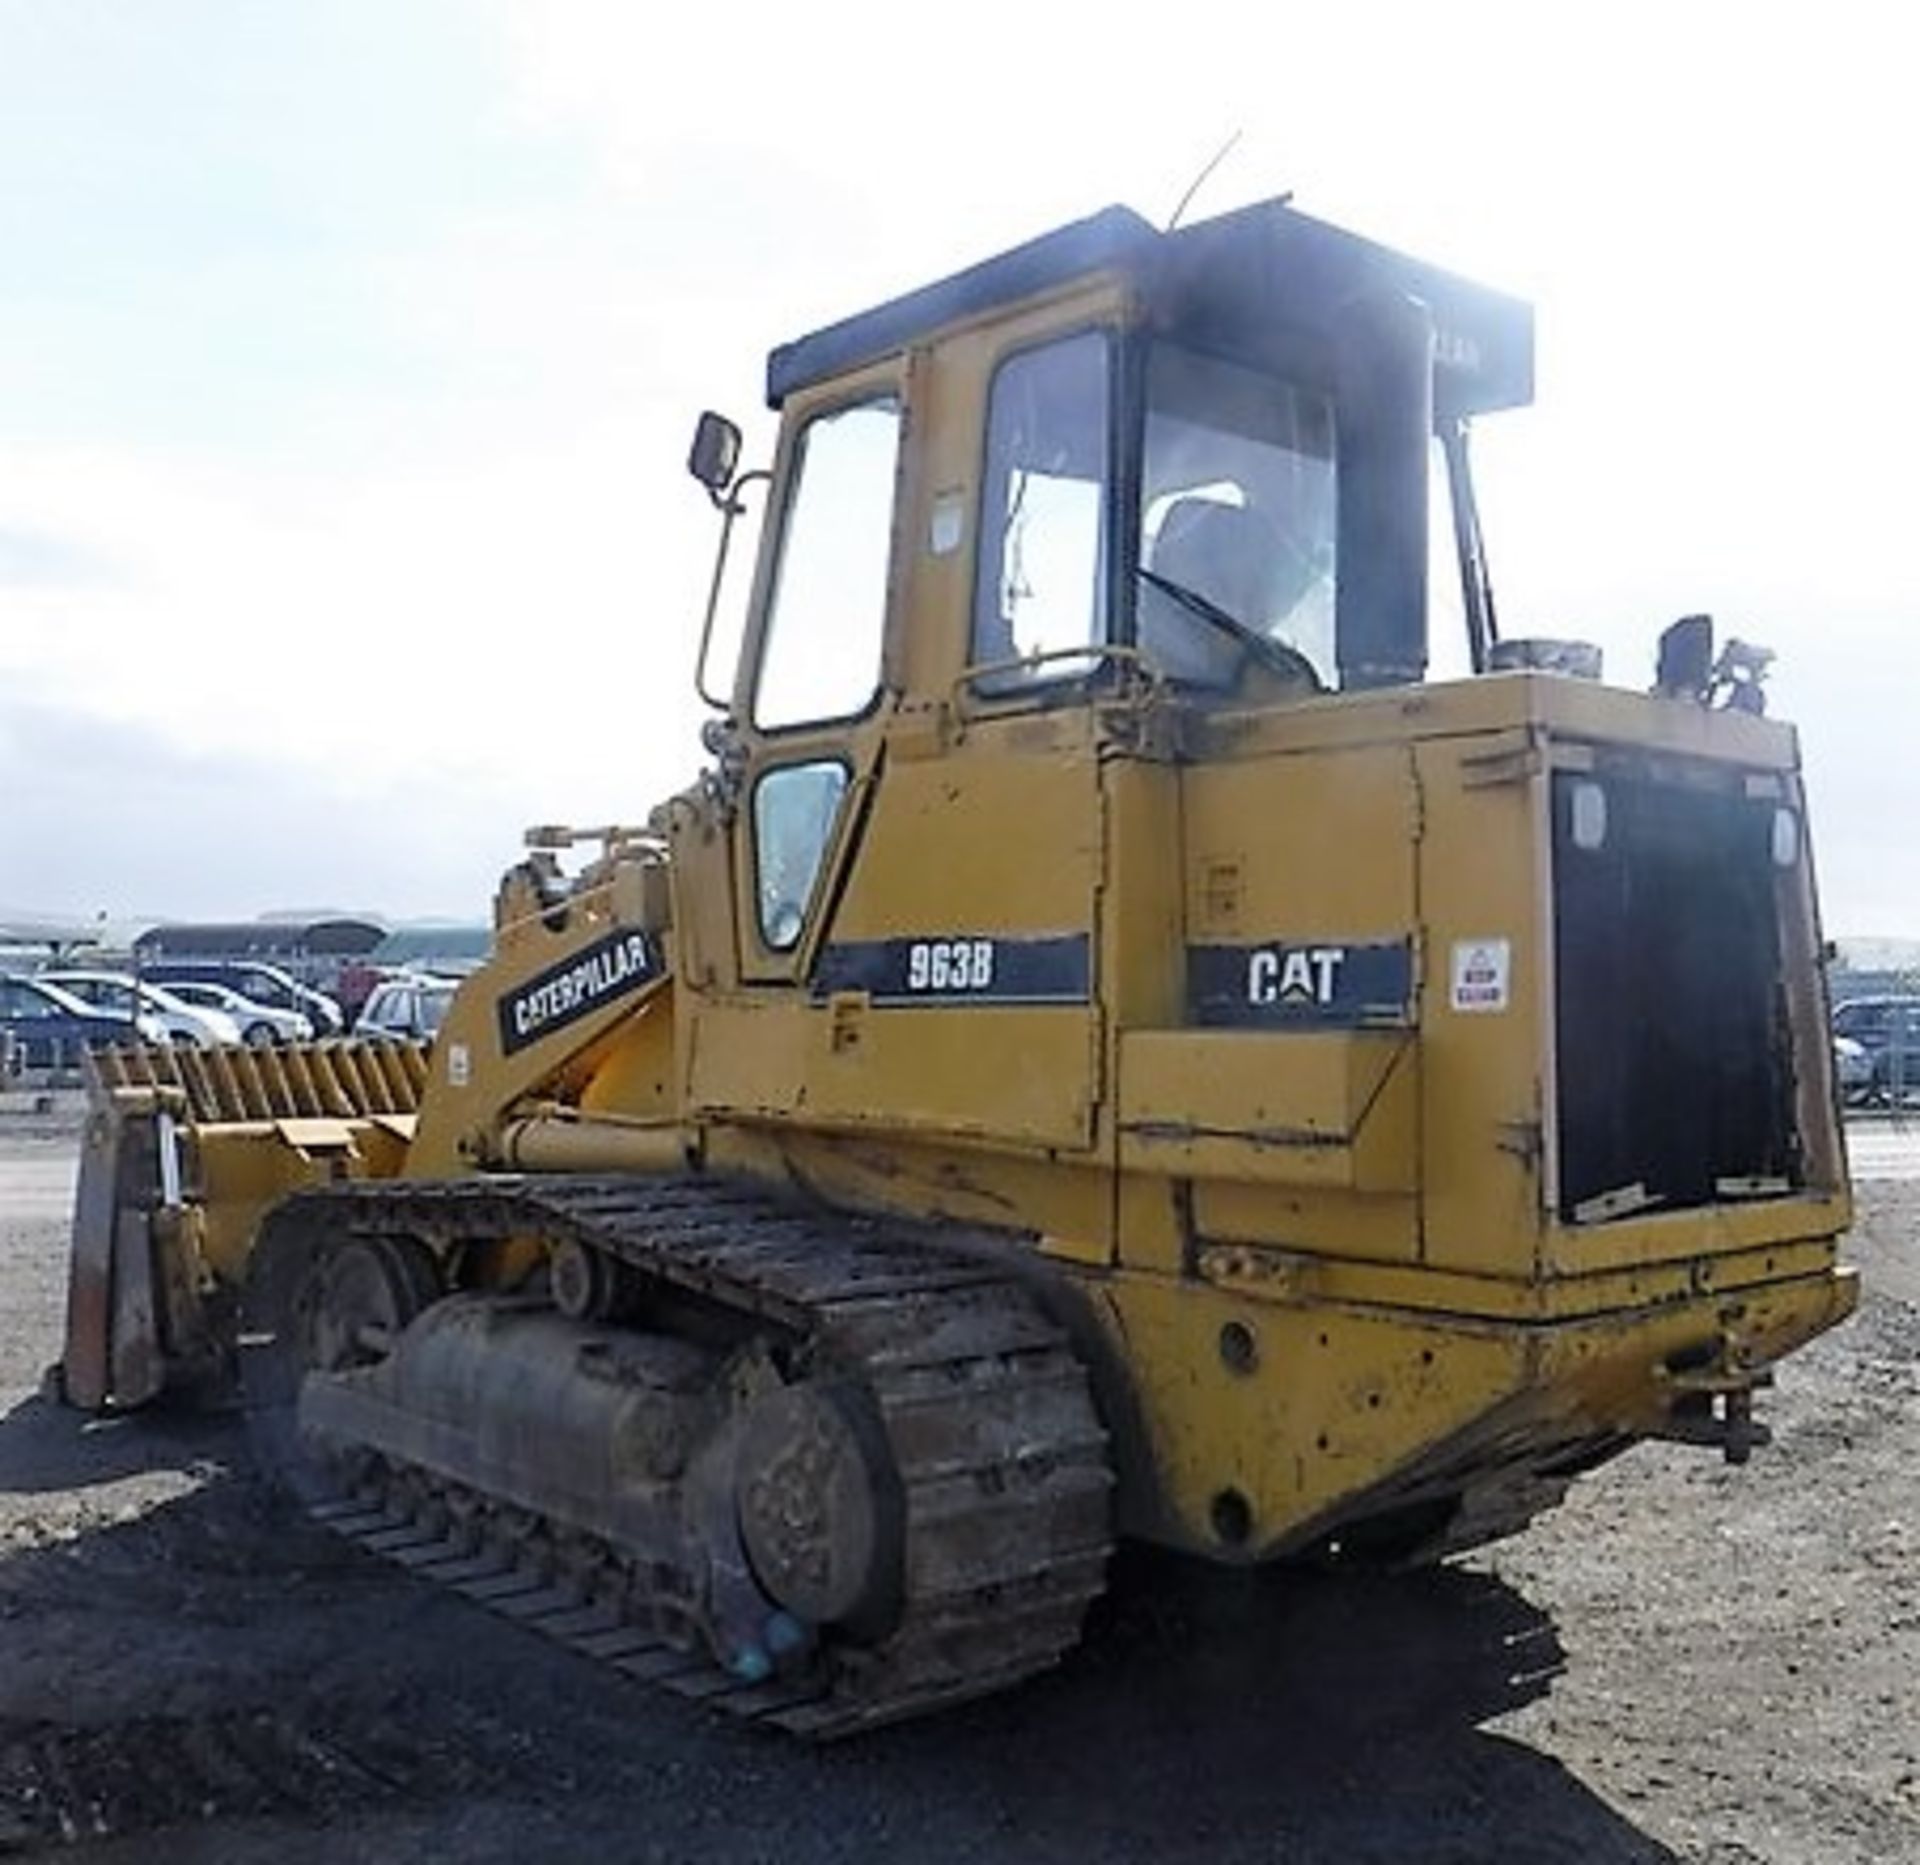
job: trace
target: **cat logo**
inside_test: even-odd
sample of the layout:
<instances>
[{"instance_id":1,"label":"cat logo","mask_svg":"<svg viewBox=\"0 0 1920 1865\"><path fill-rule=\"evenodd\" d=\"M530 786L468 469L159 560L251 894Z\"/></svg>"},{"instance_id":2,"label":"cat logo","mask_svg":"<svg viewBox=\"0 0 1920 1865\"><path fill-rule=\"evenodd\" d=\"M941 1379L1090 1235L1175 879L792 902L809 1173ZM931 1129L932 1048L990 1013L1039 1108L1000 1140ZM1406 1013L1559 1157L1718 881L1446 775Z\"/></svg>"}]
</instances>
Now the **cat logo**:
<instances>
[{"instance_id":1,"label":"cat logo","mask_svg":"<svg viewBox=\"0 0 1920 1865\"><path fill-rule=\"evenodd\" d=\"M1386 940L1274 940L1244 945L1190 946L1187 951L1187 1017L1197 1027L1303 1030L1369 1026L1406 1027L1412 1016L1412 953L1409 939Z\"/></svg>"},{"instance_id":2,"label":"cat logo","mask_svg":"<svg viewBox=\"0 0 1920 1865\"><path fill-rule=\"evenodd\" d=\"M1340 971L1348 953L1342 945L1307 947L1262 947L1249 953L1247 972L1247 1002L1259 1006L1295 1005L1327 1007L1336 1003Z\"/></svg>"}]
</instances>

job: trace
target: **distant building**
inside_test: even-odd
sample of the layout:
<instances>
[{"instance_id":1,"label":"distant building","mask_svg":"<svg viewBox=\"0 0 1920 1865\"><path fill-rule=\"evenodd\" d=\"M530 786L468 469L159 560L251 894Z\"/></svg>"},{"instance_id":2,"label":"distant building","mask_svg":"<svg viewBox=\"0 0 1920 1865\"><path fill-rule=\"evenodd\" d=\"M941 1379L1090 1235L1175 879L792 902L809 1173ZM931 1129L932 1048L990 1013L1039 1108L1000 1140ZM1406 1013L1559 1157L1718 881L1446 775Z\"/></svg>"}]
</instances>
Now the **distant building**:
<instances>
[{"instance_id":1,"label":"distant building","mask_svg":"<svg viewBox=\"0 0 1920 1865\"><path fill-rule=\"evenodd\" d=\"M364 959L385 938L388 929L377 921L332 916L328 918L160 924L141 933L132 944L137 965L190 959L251 960L279 966L302 984L327 992L336 991L342 969Z\"/></svg>"},{"instance_id":2,"label":"distant building","mask_svg":"<svg viewBox=\"0 0 1920 1865\"><path fill-rule=\"evenodd\" d=\"M115 922L102 915L92 919L0 910L0 970L9 965L28 967L48 960L69 961L81 954L123 954L128 951L137 923Z\"/></svg>"}]
</instances>

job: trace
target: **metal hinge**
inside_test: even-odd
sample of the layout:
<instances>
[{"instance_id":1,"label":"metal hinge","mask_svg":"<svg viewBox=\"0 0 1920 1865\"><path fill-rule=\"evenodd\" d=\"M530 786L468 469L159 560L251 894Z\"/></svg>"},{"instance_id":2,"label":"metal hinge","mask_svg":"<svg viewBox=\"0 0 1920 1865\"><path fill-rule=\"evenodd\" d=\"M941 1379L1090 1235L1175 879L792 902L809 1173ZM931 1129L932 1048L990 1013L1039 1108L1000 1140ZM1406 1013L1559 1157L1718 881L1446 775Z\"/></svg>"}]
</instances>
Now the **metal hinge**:
<instances>
[{"instance_id":1,"label":"metal hinge","mask_svg":"<svg viewBox=\"0 0 1920 1865\"><path fill-rule=\"evenodd\" d=\"M1546 749L1538 737L1530 734L1525 743L1462 758L1460 766L1462 786L1469 790L1526 783L1539 776L1546 768Z\"/></svg>"}]
</instances>

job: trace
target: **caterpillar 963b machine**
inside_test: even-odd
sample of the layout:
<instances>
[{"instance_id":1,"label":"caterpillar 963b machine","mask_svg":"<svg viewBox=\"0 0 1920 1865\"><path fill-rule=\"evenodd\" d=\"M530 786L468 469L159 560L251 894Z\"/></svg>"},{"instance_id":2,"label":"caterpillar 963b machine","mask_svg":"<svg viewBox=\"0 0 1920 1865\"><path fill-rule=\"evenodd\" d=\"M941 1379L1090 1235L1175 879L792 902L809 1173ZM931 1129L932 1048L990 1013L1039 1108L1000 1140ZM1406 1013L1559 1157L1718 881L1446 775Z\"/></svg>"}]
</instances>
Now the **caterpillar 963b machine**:
<instances>
[{"instance_id":1,"label":"caterpillar 963b machine","mask_svg":"<svg viewBox=\"0 0 1920 1865\"><path fill-rule=\"evenodd\" d=\"M495 945L429 1049L339 1039L274 1051L101 1054L78 1205L65 1392L97 1408L236 1373L265 1458L340 1529L633 1670L801 1732L833 1735L1011 1685L1070 1648L1122 1536L1239 1565L1314 1554L1426 1561L1519 1529L1582 1473L1646 1437L1748 1453L1770 1365L1851 1310L1856 1286L1835 1251L1849 1217L1796 738L1760 714L1750 658L1712 655L1699 619L1667 631L1652 692L1605 687L1578 645L1499 638L1468 474L1468 421L1531 397L1531 316L1526 306L1270 202L1171 233L1113 209L774 351L767 386L781 430L771 471L738 474L739 430L703 416L690 463L730 526L763 481L766 513L737 677L706 733L709 768L640 827L538 832L497 893ZM1429 485L1464 613L1472 675L1428 683Z\"/></svg>"}]
</instances>

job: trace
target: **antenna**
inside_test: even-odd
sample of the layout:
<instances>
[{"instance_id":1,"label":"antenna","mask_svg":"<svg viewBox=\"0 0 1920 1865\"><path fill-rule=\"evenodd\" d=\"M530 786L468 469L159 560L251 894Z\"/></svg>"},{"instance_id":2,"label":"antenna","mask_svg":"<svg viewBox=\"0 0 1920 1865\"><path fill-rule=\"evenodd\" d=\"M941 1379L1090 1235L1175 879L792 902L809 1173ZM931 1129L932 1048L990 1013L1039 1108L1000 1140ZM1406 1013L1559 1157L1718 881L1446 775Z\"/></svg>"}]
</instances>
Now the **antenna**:
<instances>
[{"instance_id":1,"label":"antenna","mask_svg":"<svg viewBox=\"0 0 1920 1865\"><path fill-rule=\"evenodd\" d=\"M1243 130L1237 127L1201 170L1181 197L1163 231L1170 234L1177 228L1186 209L1204 184L1230 153L1242 138Z\"/></svg>"}]
</instances>

